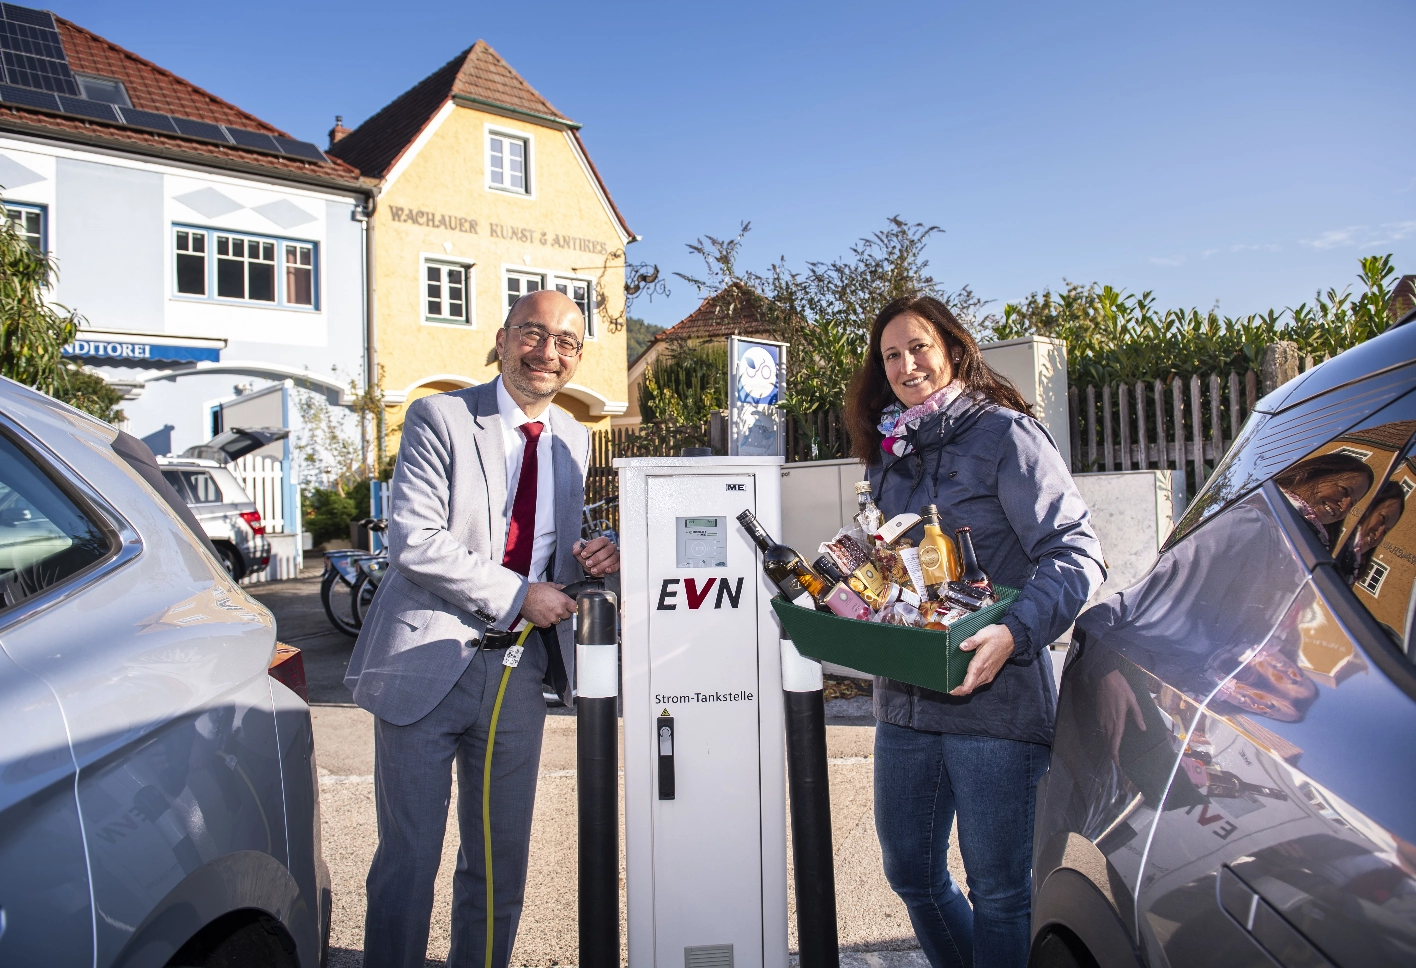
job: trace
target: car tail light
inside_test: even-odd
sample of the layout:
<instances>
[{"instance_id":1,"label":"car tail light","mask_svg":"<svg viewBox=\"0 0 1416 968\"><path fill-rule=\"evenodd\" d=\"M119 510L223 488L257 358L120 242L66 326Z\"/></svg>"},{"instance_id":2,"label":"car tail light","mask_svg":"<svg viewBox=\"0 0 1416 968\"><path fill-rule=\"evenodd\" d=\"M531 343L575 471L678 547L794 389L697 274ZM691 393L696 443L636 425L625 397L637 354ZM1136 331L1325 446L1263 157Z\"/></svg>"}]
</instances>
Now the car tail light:
<instances>
[{"instance_id":1,"label":"car tail light","mask_svg":"<svg viewBox=\"0 0 1416 968\"><path fill-rule=\"evenodd\" d=\"M255 535L265 535L265 528L259 511L247 511L245 512L240 512L240 516L251 528Z\"/></svg>"},{"instance_id":2,"label":"car tail light","mask_svg":"<svg viewBox=\"0 0 1416 968\"><path fill-rule=\"evenodd\" d=\"M274 654L268 669L269 675L297 694L302 700L308 703L308 692L302 654L299 649L277 642Z\"/></svg>"}]
</instances>

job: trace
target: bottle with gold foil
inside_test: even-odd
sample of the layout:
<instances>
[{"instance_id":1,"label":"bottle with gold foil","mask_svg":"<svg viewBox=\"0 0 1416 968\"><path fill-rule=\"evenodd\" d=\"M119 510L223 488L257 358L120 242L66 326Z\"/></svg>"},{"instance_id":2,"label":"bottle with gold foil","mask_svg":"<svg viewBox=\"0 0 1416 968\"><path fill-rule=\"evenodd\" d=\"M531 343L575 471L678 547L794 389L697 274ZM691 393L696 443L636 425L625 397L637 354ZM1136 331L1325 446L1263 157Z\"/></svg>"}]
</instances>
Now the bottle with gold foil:
<instances>
[{"instance_id":1,"label":"bottle with gold foil","mask_svg":"<svg viewBox=\"0 0 1416 968\"><path fill-rule=\"evenodd\" d=\"M952 540L942 531L937 505L925 505L921 510L924 534L919 543L919 562L926 586L925 593L930 598L937 598L940 589L959 577L962 567L958 552Z\"/></svg>"}]
</instances>

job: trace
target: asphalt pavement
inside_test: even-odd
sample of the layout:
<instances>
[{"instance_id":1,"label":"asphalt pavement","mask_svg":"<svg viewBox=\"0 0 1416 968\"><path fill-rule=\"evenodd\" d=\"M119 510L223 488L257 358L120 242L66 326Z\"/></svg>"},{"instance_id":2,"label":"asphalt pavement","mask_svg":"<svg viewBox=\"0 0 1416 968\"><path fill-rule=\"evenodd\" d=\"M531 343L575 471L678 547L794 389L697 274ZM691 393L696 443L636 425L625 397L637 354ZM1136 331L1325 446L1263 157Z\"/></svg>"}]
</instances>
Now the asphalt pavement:
<instances>
[{"instance_id":1,"label":"asphalt pavement","mask_svg":"<svg viewBox=\"0 0 1416 968\"><path fill-rule=\"evenodd\" d=\"M255 585L247 589L275 613L280 640L302 650L311 701L320 789L323 851L333 879L334 903L329 968L357 968L362 962L362 937L365 908L364 880L377 842L373 784L373 718L355 705L342 679L354 641L331 627L319 601L320 557L313 556L301 579ZM873 728L868 698L860 696L828 701L828 752L842 966L849 968L914 968L927 964L920 953L904 908L885 882L872 814ZM525 910L511 963L518 966L569 966L577 963L575 717L562 708L548 717L536 799ZM454 822L445 835L428 950L428 966L444 965L448 950L451 882L458 841ZM950 871L963 884L955 831L951 836ZM789 947L796 951L794 898L789 894ZM621 878L624 837L621 831Z\"/></svg>"}]
</instances>

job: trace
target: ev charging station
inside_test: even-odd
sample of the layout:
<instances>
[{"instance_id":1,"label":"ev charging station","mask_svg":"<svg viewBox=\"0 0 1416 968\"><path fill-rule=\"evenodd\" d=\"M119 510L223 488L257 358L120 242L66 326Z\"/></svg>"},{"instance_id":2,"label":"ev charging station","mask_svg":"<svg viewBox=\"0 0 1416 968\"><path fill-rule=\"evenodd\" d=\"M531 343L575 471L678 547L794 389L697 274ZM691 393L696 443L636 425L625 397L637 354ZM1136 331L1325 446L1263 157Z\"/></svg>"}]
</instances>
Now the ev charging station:
<instances>
[{"instance_id":1,"label":"ev charging station","mask_svg":"<svg viewBox=\"0 0 1416 968\"><path fill-rule=\"evenodd\" d=\"M771 534L781 533L780 457L617 458L620 479L623 717L629 963L639 968L788 968L784 708L780 633L753 543L735 519L748 508Z\"/></svg>"}]
</instances>

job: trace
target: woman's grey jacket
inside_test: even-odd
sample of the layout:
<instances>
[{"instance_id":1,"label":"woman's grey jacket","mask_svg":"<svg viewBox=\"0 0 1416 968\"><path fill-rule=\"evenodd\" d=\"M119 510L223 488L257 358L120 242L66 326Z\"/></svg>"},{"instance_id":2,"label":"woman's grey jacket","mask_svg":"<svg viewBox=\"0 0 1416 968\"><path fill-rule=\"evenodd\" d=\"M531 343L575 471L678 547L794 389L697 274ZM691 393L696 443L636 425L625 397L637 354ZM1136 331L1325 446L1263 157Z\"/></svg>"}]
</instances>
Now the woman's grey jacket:
<instances>
[{"instance_id":1,"label":"woman's grey jacket","mask_svg":"<svg viewBox=\"0 0 1416 968\"><path fill-rule=\"evenodd\" d=\"M1000 621L1014 634L1015 651L990 684L962 698L881 677L875 679L874 712L877 720L924 731L977 734L1044 744L1051 744L1057 698L1048 647L1074 620L1105 577L1102 551L1087 509L1051 436L1036 420L967 391L905 434L915 451L900 458L885 455L866 469L877 504L887 518L937 504L945 534L968 525L980 563L995 583L1022 589L1019 597ZM908 535L917 542L923 531L919 525Z\"/></svg>"}]
</instances>

